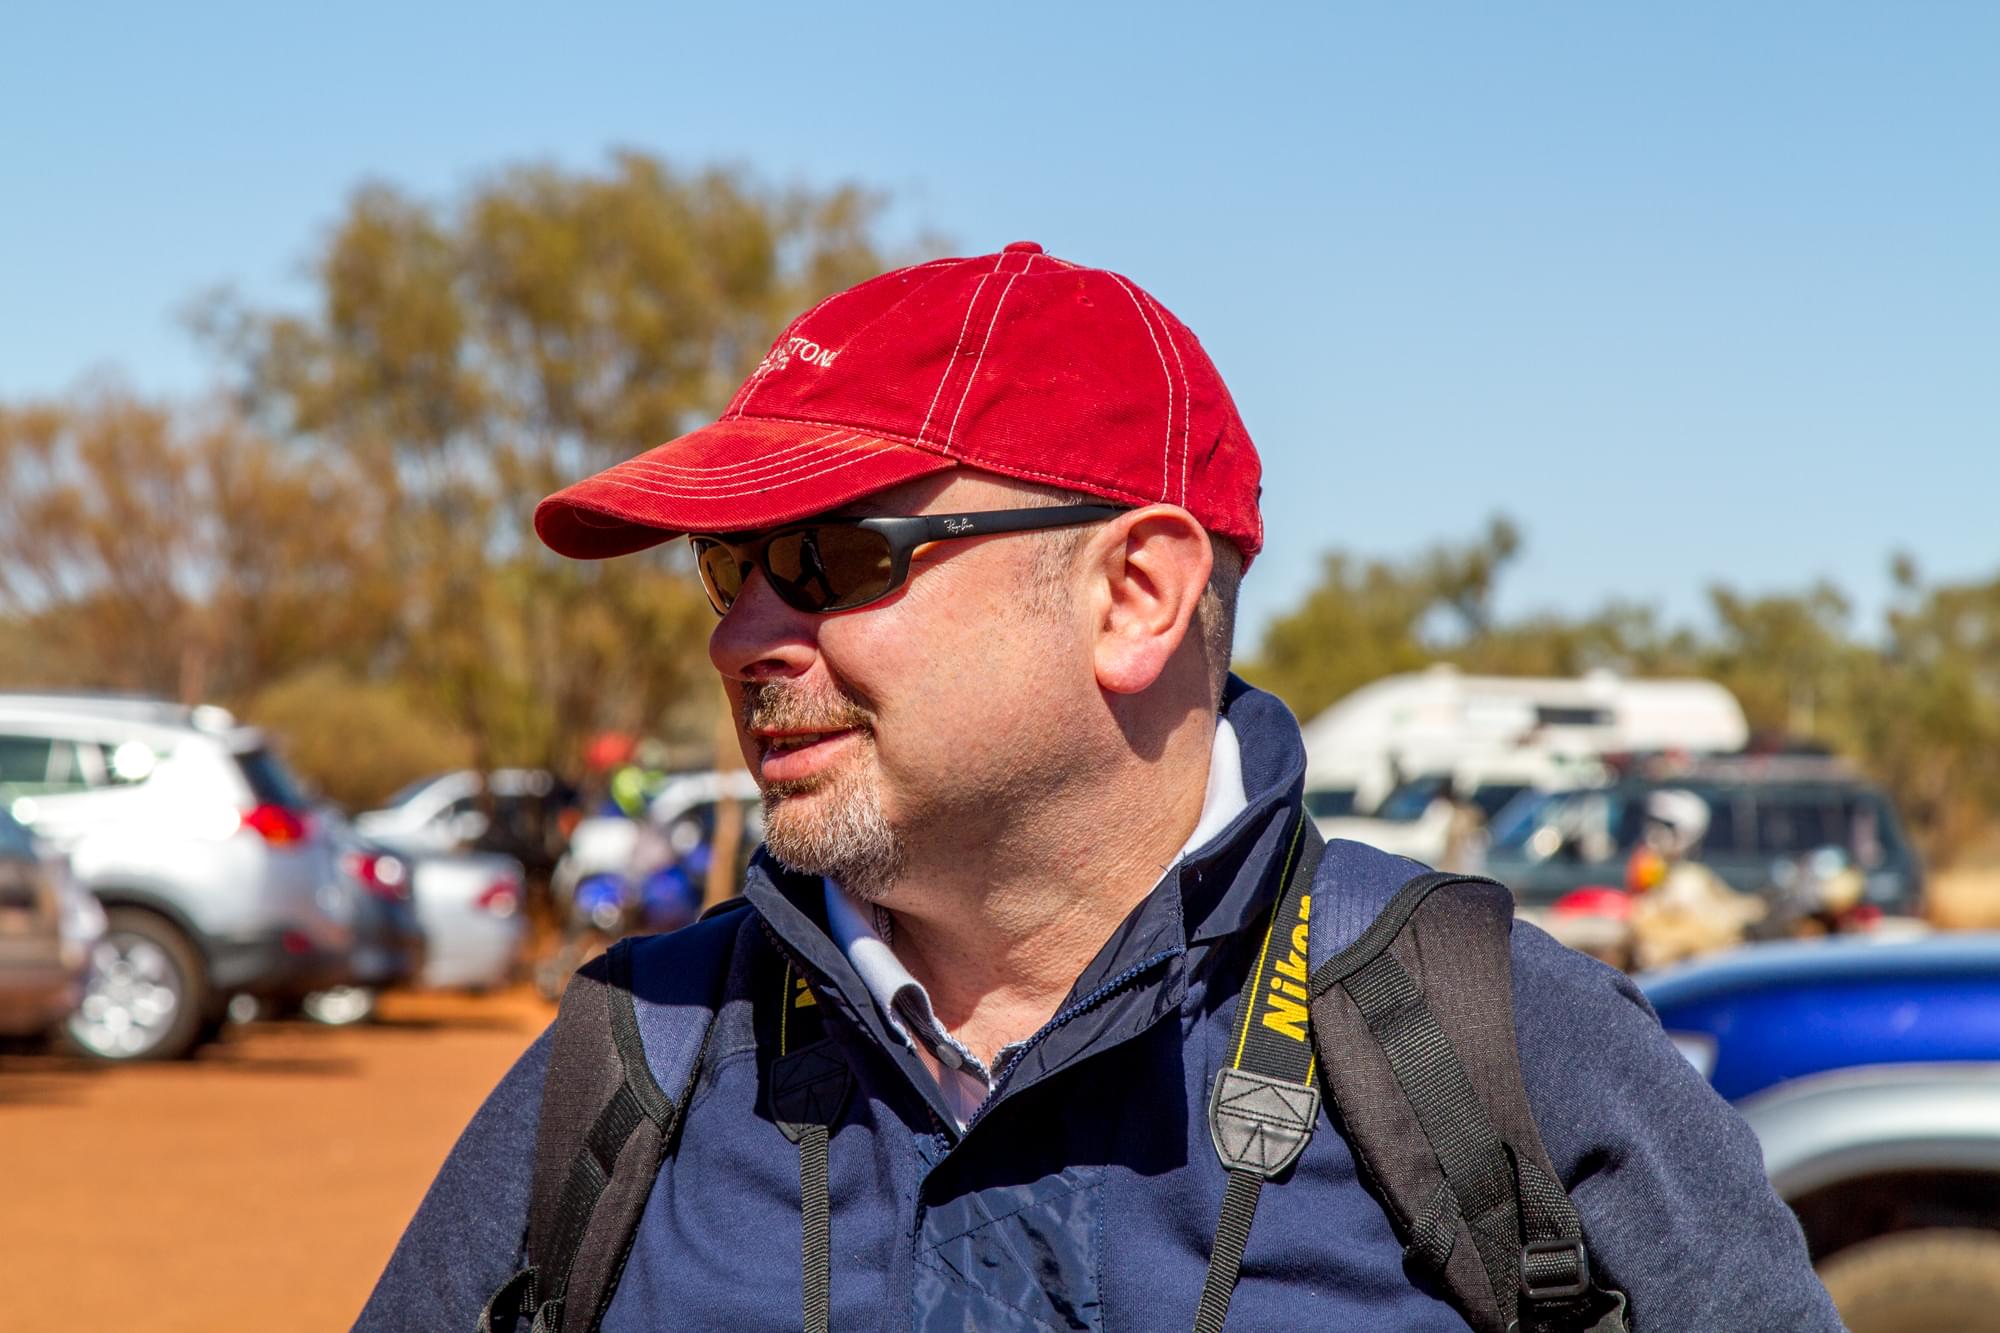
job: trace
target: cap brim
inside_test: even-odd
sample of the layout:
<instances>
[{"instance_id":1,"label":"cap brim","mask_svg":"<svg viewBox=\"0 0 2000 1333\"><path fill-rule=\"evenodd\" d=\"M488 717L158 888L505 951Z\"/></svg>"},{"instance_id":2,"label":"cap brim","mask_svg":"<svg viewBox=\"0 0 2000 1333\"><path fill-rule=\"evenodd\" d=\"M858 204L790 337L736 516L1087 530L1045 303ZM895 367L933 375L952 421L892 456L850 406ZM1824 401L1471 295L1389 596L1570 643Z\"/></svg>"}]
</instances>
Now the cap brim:
<instances>
[{"instance_id":1,"label":"cap brim","mask_svg":"<svg viewBox=\"0 0 2000 1333\"><path fill-rule=\"evenodd\" d=\"M740 418L718 422L659 446L549 496L538 505L533 523L540 540L561 555L582 559L606 558L641 550L687 532L736 532L770 527L817 514L887 488L956 466L954 459L925 448L851 429L833 429L821 424Z\"/></svg>"}]
</instances>

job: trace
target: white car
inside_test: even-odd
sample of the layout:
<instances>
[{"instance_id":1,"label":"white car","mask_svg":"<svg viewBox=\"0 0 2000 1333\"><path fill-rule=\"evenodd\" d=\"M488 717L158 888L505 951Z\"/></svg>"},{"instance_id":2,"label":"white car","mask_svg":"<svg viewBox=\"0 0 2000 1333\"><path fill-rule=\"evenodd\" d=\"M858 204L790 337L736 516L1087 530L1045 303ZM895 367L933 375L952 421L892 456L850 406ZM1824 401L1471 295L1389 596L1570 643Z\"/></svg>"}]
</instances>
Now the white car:
<instances>
[{"instance_id":1,"label":"white car","mask_svg":"<svg viewBox=\"0 0 2000 1333\"><path fill-rule=\"evenodd\" d=\"M414 856L412 895L426 942L425 960L418 983L427 988L481 991L499 987L513 980L521 965L527 929L522 866L512 858L489 852Z\"/></svg>"},{"instance_id":2,"label":"white car","mask_svg":"<svg viewBox=\"0 0 2000 1333\"><path fill-rule=\"evenodd\" d=\"M295 998L348 980L354 907L339 877L330 843L291 776L257 730L241 726L225 711L117 696L0 694L0 800L14 817L65 856L76 880L102 903L107 919L80 1005L67 1023L69 1036L85 1053L106 1060L169 1058L185 1053L221 1026L230 997L239 992L272 999Z\"/></svg>"}]
</instances>

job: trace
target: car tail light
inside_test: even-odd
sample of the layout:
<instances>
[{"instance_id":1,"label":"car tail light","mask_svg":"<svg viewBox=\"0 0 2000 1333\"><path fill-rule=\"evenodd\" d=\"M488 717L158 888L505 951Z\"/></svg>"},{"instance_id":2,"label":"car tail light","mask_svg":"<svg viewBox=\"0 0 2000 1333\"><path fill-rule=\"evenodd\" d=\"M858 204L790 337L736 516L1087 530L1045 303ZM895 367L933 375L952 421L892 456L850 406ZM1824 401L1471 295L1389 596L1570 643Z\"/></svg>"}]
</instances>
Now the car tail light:
<instances>
[{"instance_id":1,"label":"car tail light","mask_svg":"<svg viewBox=\"0 0 2000 1333\"><path fill-rule=\"evenodd\" d=\"M521 887L519 881L511 877L504 876L494 880L475 900L478 907L498 917L505 918L514 915L521 907Z\"/></svg>"},{"instance_id":2,"label":"car tail light","mask_svg":"<svg viewBox=\"0 0 2000 1333\"><path fill-rule=\"evenodd\" d=\"M308 822L301 814L283 806L272 804L260 804L241 815L243 826L255 831L268 843L274 846L286 846L305 841L311 832Z\"/></svg>"},{"instance_id":3,"label":"car tail light","mask_svg":"<svg viewBox=\"0 0 2000 1333\"><path fill-rule=\"evenodd\" d=\"M388 902L407 902L411 896L411 875L409 865L401 858L388 853L348 852L342 858L343 870L372 896Z\"/></svg>"}]
</instances>

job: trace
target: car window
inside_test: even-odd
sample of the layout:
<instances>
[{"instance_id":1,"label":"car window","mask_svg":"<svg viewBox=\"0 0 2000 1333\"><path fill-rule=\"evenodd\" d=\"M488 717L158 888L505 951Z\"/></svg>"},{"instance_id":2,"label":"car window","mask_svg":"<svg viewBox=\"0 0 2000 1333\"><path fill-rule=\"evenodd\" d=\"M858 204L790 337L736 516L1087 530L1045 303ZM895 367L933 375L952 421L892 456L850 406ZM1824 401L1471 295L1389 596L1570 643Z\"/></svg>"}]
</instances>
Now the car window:
<instances>
[{"instance_id":1,"label":"car window","mask_svg":"<svg viewBox=\"0 0 2000 1333\"><path fill-rule=\"evenodd\" d=\"M90 785L91 765L87 765L74 742L64 739L22 736L0 736L0 784L19 794L44 794L74 791Z\"/></svg>"},{"instance_id":2,"label":"car window","mask_svg":"<svg viewBox=\"0 0 2000 1333\"><path fill-rule=\"evenodd\" d=\"M298 810L307 808L309 803L301 792L295 780L279 759L269 750L263 748L238 753L235 758L258 803Z\"/></svg>"},{"instance_id":3,"label":"car window","mask_svg":"<svg viewBox=\"0 0 2000 1333\"><path fill-rule=\"evenodd\" d=\"M1505 808L1494 822L1490 831L1492 846L1498 850L1513 850L1525 846L1537 830L1555 819L1565 804L1573 799L1572 794L1542 792L1526 794Z\"/></svg>"},{"instance_id":4,"label":"car window","mask_svg":"<svg viewBox=\"0 0 2000 1333\"><path fill-rule=\"evenodd\" d=\"M1736 798L1727 791L1708 795L1710 823L1701 843L1702 852L1711 855L1726 855L1740 851L1736 814Z\"/></svg>"},{"instance_id":5,"label":"car window","mask_svg":"<svg viewBox=\"0 0 2000 1333\"><path fill-rule=\"evenodd\" d=\"M1314 788L1304 791L1304 802L1307 812L1316 818L1334 818L1352 815L1355 811L1356 793L1353 789L1339 788Z\"/></svg>"},{"instance_id":6,"label":"car window","mask_svg":"<svg viewBox=\"0 0 2000 1333\"><path fill-rule=\"evenodd\" d=\"M144 742L133 740L115 744L91 743L83 756L88 764L94 765L95 772L89 775L94 785L127 786L144 781L157 766L162 754Z\"/></svg>"},{"instance_id":7,"label":"car window","mask_svg":"<svg viewBox=\"0 0 2000 1333\"><path fill-rule=\"evenodd\" d=\"M0 808L0 851L10 855L30 855L33 850L32 838L27 829L13 818L4 808Z\"/></svg>"},{"instance_id":8,"label":"car window","mask_svg":"<svg viewBox=\"0 0 2000 1333\"><path fill-rule=\"evenodd\" d=\"M1449 779L1439 774L1406 781L1393 790L1374 813L1374 817L1382 820L1400 822L1412 822L1422 817L1436 798L1445 791Z\"/></svg>"},{"instance_id":9,"label":"car window","mask_svg":"<svg viewBox=\"0 0 2000 1333\"><path fill-rule=\"evenodd\" d=\"M1483 817L1490 823L1506 805L1527 788L1527 784L1517 783L1487 783L1476 787L1471 795L1471 801L1480 811Z\"/></svg>"},{"instance_id":10,"label":"car window","mask_svg":"<svg viewBox=\"0 0 2000 1333\"><path fill-rule=\"evenodd\" d=\"M1865 870L1877 869L1886 863L1898 847L1894 816L1883 797L1875 793L1862 792L1844 796L1840 803L1840 816L1846 832L1845 844L1856 865Z\"/></svg>"},{"instance_id":11,"label":"car window","mask_svg":"<svg viewBox=\"0 0 2000 1333\"><path fill-rule=\"evenodd\" d=\"M0 736L0 782L12 785L34 785L38 787L47 782L50 768L50 758L54 743L49 738L14 736Z\"/></svg>"},{"instance_id":12,"label":"car window","mask_svg":"<svg viewBox=\"0 0 2000 1333\"><path fill-rule=\"evenodd\" d=\"M1756 799L1756 849L1761 853L1773 855L1794 855L1829 845L1843 845L1845 840L1823 803L1813 796L1761 795Z\"/></svg>"}]
</instances>

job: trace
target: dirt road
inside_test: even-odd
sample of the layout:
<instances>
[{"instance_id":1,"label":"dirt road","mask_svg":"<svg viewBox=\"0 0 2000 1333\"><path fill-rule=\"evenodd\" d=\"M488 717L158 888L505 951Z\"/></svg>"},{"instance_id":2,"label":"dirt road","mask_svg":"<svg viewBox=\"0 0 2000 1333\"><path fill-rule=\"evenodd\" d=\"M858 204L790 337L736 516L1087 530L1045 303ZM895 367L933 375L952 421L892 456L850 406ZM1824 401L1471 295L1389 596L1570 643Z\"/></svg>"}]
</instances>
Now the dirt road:
<instances>
[{"instance_id":1,"label":"dirt road","mask_svg":"<svg viewBox=\"0 0 2000 1333\"><path fill-rule=\"evenodd\" d=\"M7 1325L50 1330L220 1333L238 1330L346 1329L443 1155L484 1094L553 1014L527 990L482 1000L440 996L391 996L375 1026L335 1031L297 1023L240 1026L195 1062L105 1070L44 1054L0 1054L0 1246L16 1294Z\"/></svg>"}]
</instances>

